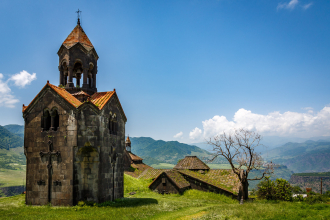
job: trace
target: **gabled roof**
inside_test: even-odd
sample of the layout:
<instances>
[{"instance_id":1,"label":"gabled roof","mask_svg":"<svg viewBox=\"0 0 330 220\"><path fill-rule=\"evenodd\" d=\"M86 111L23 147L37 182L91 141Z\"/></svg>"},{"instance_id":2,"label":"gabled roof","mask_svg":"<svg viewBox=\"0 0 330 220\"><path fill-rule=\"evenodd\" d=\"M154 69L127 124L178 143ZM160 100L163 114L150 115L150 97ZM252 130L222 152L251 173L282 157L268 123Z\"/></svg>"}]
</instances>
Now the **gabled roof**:
<instances>
[{"instance_id":1,"label":"gabled roof","mask_svg":"<svg viewBox=\"0 0 330 220\"><path fill-rule=\"evenodd\" d=\"M131 160L136 161L140 161L144 160L140 157L130 152L128 152L129 156L130 156Z\"/></svg>"},{"instance_id":2,"label":"gabled roof","mask_svg":"<svg viewBox=\"0 0 330 220\"><path fill-rule=\"evenodd\" d=\"M181 189L182 188L189 187L190 185L190 183L177 171L176 171L170 170L172 171L168 171L164 173L174 182L177 187Z\"/></svg>"},{"instance_id":3,"label":"gabled roof","mask_svg":"<svg viewBox=\"0 0 330 220\"><path fill-rule=\"evenodd\" d=\"M78 94L76 93L73 95L71 94L63 88L58 87L49 83L49 81L47 81L47 83L32 101L28 106L23 106L22 112L24 113L32 104L43 90L47 87L49 87L68 102L70 104L74 107L77 108L81 106L85 103L78 100L74 95ZM112 96L116 95L117 99L118 99L119 105L124 116L124 121L126 121L127 120L124 112L123 111L122 107L116 94L116 93L115 89L114 91L104 92L94 93L91 97L87 102L89 102L96 106L100 111L110 99ZM84 94L84 92L77 92L80 94Z\"/></svg>"},{"instance_id":4,"label":"gabled roof","mask_svg":"<svg viewBox=\"0 0 330 220\"><path fill-rule=\"evenodd\" d=\"M232 170L212 169L205 174L202 174L198 172L189 170L177 170L182 174L184 174L198 180L221 189L232 193L237 194L237 193L239 189L239 180L236 174L233 173Z\"/></svg>"},{"instance_id":5,"label":"gabled roof","mask_svg":"<svg viewBox=\"0 0 330 220\"><path fill-rule=\"evenodd\" d=\"M167 170L169 171L164 171L159 174L153 181L153 182L149 184L149 187L163 174L164 174L180 189L185 188L190 186L190 183L186 180L185 179L178 171L172 170Z\"/></svg>"},{"instance_id":6,"label":"gabled roof","mask_svg":"<svg viewBox=\"0 0 330 220\"><path fill-rule=\"evenodd\" d=\"M32 104L43 90L47 87L49 87L52 89L69 103L73 106L77 108L82 104L79 100L72 95L63 88L58 87L51 84L50 84L48 80L46 84L41 90L31 102L28 106L23 106L22 112L24 113Z\"/></svg>"},{"instance_id":7,"label":"gabled roof","mask_svg":"<svg viewBox=\"0 0 330 220\"><path fill-rule=\"evenodd\" d=\"M173 168L176 169L181 169L198 170L209 170L210 168L196 156L186 156L185 158L178 162L178 164Z\"/></svg>"},{"instance_id":8,"label":"gabled roof","mask_svg":"<svg viewBox=\"0 0 330 220\"><path fill-rule=\"evenodd\" d=\"M64 46L68 49L75 45L75 44L79 43L88 51L89 51L94 48L91 42L80 25L78 23L77 25L68 36L63 43Z\"/></svg>"},{"instance_id":9,"label":"gabled roof","mask_svg":"<svg viewBox=\"0 0 330 220\"><path fill-rule=\"evenodd\" d=\"M107 92L102 92L94 93L91 97L91 102L95 105L100 109L102 109L108 101L115 93L115 91L109 91Z\"/></svg>"},{"instance_id":10,"label":"gabled roof","mask_svg":"<svg viewBox=\"0 0 330 220\"><path fill-rule=\"evenodd\" d=\"M156 178L160 174L165 171L170 171L170 169L155 169L151 168L153 169L148 169L143 171L138 177L140 179L152 179Z\"/></svg>"}]
</instances>

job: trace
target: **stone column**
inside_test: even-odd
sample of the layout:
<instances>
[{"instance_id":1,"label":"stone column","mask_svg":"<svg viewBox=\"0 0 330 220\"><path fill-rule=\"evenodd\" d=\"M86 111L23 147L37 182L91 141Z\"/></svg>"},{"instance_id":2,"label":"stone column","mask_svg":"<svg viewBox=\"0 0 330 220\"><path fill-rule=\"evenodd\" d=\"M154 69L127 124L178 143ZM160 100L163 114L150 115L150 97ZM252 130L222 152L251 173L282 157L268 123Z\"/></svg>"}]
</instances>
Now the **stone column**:
<instances>
[{"instance_id":1,"label":"stone column","mask_svg":"<svg viewBox=\"0 0 330 220\"><path fill-rule=\"evenodd\" d=\"M81 87L86 88L88 88L87 78L88 76L88 68L83 68L83 86Z\"/></svg>"},{"instance_id":2,"label":"stone column","mask_svg":"<svg viewBox=\"0 0 330 220\"><path fill-rule=\"evenodd\" d=\"M96 86L96 73L94 70L93 75L93 87L95 90Z\"/></svg>"},{"instance_id":3,"label":"stone column","mask_svg":"<svg viewBox=\"0 0 330 220\"><path fill-rule=\"evenodd\" d=\"M60 72L59 83L59 85L64 85L63 78L64 78L63 74L64 75L63 67L59 66L58 68Z\"/></svg>"},{"instance_id":4,"label":"stone column","mask_svg":"<svg viewBox=\"0 0 330 220\"><path fill-rule=\"evenodd\" d=\"M80 75L78 76L77 74L76 79L76 87L80 87L80 80L81 76Z\"/></svg>"},{"instance_id":5,"label":"stone column","mask_svg":"<svg viewBox=\"0 0 330 220\"><path fill-rule=\"evenodd\" d=\"M55 120L55 116L53 115L51 115L51 125L50 130L54 131L55 129L54 124Z\"/></svg>"},{"instance_id":6,"label":"stone column","mask_svg":"<svg viewBox=\"0 0 330 220\"><path fill-rule=\"evenodd\" d=\"M68 67L68 75L69 77L68 82L66 86L67 88L72 87L74 87L73 80L73 67L69 66L71 67Z\"/></svg>"}]
</instances>

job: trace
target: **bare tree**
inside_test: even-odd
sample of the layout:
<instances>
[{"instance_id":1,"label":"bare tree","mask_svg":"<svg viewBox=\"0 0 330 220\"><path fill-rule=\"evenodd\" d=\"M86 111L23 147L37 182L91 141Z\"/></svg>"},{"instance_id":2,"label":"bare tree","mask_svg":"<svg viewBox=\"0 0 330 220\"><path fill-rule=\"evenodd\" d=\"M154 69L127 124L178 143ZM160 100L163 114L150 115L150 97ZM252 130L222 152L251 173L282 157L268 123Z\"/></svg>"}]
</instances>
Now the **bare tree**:
<instances>
[{"instance_id":1,"label":"bare tree","mask_svg":"<svg viewBox=\"0 0 330 220\"><path fill-rule=\"evenodd\" d=\"M216 136L207 141L208 144L213 145L213 158L209 161L212 161L218 157L223 156L229 163L234 173L238 176L240 183L239 198L248 199L248 180L260 180L266 175L273 173L275 167L273 163L265 163L262 158L260 154L255 151L257 146L263 146L260 142L262 138L258 133L244 129L237 129L233 133L229 134L224 133ZM250 171L255 169L261 171L259 176L251 179L248 178Z\"/></svg>"}]
</instances>

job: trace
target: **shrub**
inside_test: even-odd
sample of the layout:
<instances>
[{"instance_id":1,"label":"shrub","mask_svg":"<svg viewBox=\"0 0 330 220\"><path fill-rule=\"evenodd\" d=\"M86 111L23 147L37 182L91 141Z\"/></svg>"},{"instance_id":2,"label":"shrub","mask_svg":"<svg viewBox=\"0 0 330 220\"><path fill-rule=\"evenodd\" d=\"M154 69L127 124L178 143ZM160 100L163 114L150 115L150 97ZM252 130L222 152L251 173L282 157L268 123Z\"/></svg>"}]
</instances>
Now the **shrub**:
<instances>
[{"instance_id":1,"label":"shrub","mask_svg":"<svg viewBox=\"0 0 330 220\"><path fill-rule=\"evenodd\" d=\"M269 177L265 177L265 179L260 182L257 186L258 188L256 193L259 198L270 200L275 199L273 198L274 194L274 187L275 185L273 181L269 179L271 178Z\"/></svg>"},{"instance_id":2,"label":"shrub","mask_svg":"<svg viewBox=\"0 0 330 220\"><path fill-rule=\"evenodd\" d=\"M328 199L326 196L319 195L321 194L317 194L313 193L315 194L309 194L307 198L305 198L306 203L310 204L321 203L325 203L329 200Z\"/></svg>"},{"instance_id":3,"label":"shrub","mask_svg":"<svg viewBox=\"0 0 330 220\"><path fill-rule=\"evenodd\" d=\"M275 200L292 201L292 188L287 180L281 179L281 178L274 181L270 180L270 177L264 177L266 178L257 185L258 189L257 189L256 193L259 198L270 200Z\"/></svg>"},{"instance_id":4,"label":"shrub","mask_svg":"<svg viewBox=\"0 0 330 220\"><path fill-rule=\"evenodd\" d=\"M287 180L280 178L275 180L275 186L274 190L275 194L275 199L277 200L288 201L292 201L292 188Z\"/></svg>"}]
</instances>

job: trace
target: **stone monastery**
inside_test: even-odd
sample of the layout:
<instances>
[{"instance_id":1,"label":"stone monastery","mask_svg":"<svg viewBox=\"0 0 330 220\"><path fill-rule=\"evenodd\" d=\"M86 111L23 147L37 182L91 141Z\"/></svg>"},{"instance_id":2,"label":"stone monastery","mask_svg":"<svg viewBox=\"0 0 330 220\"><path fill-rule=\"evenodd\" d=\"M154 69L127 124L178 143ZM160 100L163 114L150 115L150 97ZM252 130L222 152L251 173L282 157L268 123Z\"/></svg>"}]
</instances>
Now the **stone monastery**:
<instances>
[{"instance_id":1,"label":"stone monastery","mask_svg":"<svg viewBox=\"0 0 330 220\"><path fill-rule=\"evenodd\" d=\"M50 203L54 205L75 205L78 201L85 200L97 202L112 201L117 198L123 197L123 182L124 168L123 164L125 151L125 124L127 120L115 89L113 91L97 92L97 67L98 55L93 45L82 28L79 19L77 25L61 45L58 52L59 60L59 86L52 85L48 82L27 107L23 105L23 117L25 122L24 145L25 154L27 159L26 188L26 204L33 205L45 205Z\"/></svg>"},{"instance_id":2,"label":"stone monastery","mask_svg":"<svg viewBox=\"0 0 330 220\"><path fill-rule=\"evenodd\" d=\"M94 47L81 26L79 19L76 26L62 44L57 53L59 57L59 85L55 86L47 81L45 85L28 106L23 105L23 117L25 122L24 143L24 152L27 160L26 179L26 204L33 205L75 205L80 201L92 201L98 203L115 200L123 197L124 172L136 178L151 179L153 180L149 188L160 193L181 193L188 189L195 189L220 193L235 197L241 195L238 177L230 170L213 170L195 156L189 156L178 162L174 169L168 170L155 169L143 163L143 159L131 152L131 142L128 136L125 142L125 124L127 120L116 91L98 92L96 80L98 56Z\"/></svg>"}]
</instances>

